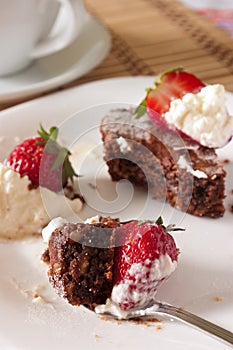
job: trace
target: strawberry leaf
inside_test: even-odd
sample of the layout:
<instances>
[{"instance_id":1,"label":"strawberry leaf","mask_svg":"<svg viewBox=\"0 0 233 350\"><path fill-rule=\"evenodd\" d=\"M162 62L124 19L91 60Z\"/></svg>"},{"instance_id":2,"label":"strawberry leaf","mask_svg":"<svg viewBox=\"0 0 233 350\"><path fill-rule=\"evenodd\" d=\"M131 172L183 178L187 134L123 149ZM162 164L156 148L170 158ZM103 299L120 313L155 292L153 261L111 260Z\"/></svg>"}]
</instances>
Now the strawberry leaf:
<instances>
[{"instance_id":1,"label":"strawberry leaf","mask_svg":"<svg viewBox=\"0 0 233 350\"><path fill-rule=\"evenodd\" d=\"M134 114L136 119L140 119L143 115L145 115L147 110L146 105L146 99L144 99L138 106L135 110Z\"/></svg>"},{"instance_id":2,"label":"strawberry leaf","mask_svg":"<svg viewBox=\"0 0 233 350\"><path fill-rule=\"evenodd\" d=\"M160 215L156 221L156 224L161 225L163 225L163 220L161 216Z\"/></svg>"},{"instance_id":3,"label":"strawberry leaf","mask_svg":"<svg viewBox=\"0 0 233 350\"><path fill-rule=\"evenodd\" d=\"M57 127L53 126L54 127L51 127L49 132L50 136L51 139L55 141L56 141L58 135L58 131L59 131Z\"/></svg>"},{"instance_id":4,"label":"strawberry leaf","mask_svg":"<svg viewBox=\"0 0 233 350\"><path fill-rule=\"evenodd\" d=\"M40 126L40 130L37 131L37 132L39 135L40 136L46 141L48 141L48 140L50 136L50 134L46 132L46 131L43 127L41 123Z\"/></svg>"},{"instance_id":5,"label":"strawberry leaf","mask_svg":"<svg viewBox=\"0 0 233 350\"><path fill-rule=\"evenodd\" d=\"M59 168L60 167L62 167L62 181L63 185L65 185L69 178L73 183L73 178L74 176L78 177L78 176L74 170L70 162L69 157L72 153L66 148L61 146L57 141L59 130L56 126L52 126L49 131L49 134L43 127L41 123L40 126L40 130L38 130L38 135L44 139L44 141L40 142L37 143L45 145L44 149L44 153L48 154L52 154L56 156L55 160L51 168L51 172Z\"/></svg>"}]
</instances>

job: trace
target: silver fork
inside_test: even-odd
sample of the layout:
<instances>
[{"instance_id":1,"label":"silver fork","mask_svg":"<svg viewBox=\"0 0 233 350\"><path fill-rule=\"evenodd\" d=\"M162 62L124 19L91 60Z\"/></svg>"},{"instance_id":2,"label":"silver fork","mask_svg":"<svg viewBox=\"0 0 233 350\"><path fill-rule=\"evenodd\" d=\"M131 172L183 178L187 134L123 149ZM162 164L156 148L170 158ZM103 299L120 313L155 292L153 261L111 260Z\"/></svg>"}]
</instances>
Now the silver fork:
<instances>
[{"instance_id":1,"label":"silver fork","mask_svg":"<svg viewBox=\"0 0 233 350\"><path fill-rule=\"evenodd\" d=\"M143 308L120 312L118 308L111 308L111 310L103 305L98 306L95 310L96 313L106 316L112 317L118 319L125 320L129 320L129 319L147 316L157 316L161 315L166 316L171 316L172 319L177 319L185 323L193 326L208 333L229 344L233 344L233 333L215 324L204 319L185 310L181 308L176 307L166 303L154 300L149 301Z\"/></svg>"}]
</instances>

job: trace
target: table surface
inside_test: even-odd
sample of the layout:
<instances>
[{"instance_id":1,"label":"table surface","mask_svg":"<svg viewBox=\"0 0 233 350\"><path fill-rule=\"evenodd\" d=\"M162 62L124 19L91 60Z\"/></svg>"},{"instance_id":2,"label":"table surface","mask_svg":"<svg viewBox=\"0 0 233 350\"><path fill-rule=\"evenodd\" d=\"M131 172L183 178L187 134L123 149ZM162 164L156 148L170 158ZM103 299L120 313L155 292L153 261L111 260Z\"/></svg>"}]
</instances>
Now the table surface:
<instances>
[{"instance_id":1,"label":"table surface","mask_svg":"<svg viewBox=\"0 0 233 350\"><path fill-rule=\"evenodd\" d=\"M155 75L169 68L182 66L191 71L207 83L219 83L224 84L226 89L233 92L233 39L227 32L216 26L208 19L189 9L179 2L174 0L86 0L85 4L88 11L100 21L110 31L112 38L112 48L105 60L97 67L83 77L72 81L48 92L31 97L30 99L96 80L122 76ZM0 104L0 110L4 109L29 99L25 98L20 100Z\"/></svg>"}]
</instances>

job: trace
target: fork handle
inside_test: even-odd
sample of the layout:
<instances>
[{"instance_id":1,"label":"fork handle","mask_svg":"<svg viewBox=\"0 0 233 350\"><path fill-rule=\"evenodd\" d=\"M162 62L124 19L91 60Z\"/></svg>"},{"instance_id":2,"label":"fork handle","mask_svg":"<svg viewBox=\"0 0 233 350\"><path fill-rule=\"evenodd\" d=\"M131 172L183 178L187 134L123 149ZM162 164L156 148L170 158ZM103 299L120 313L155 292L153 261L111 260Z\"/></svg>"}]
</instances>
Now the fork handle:
<instances>
[{"instance_id":1,"label":"fork handle","mask_svg":"<svg viewBox=\"0 0 233 350\"><path fill-rule=\"evenodd\" d=\"M233 344L233 333L200 317L180 308L175 307L171 305L164 303L159 303L158 301L157 305L159 306L156 311L165 315L171 315L173 318L181 320L186 323L190 324L215 336L223 340L228 343Z\"/></svg>"}]
</instances>

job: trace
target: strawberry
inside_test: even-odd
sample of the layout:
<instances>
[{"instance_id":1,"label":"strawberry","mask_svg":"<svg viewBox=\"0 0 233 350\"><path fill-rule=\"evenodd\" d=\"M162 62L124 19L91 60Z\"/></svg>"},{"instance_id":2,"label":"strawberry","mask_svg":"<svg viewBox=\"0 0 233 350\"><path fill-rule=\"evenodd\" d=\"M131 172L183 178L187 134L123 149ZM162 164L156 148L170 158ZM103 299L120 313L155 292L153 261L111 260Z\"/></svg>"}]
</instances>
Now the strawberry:
<instances>
[{"instance_id":1,"label":"strawberry","mask_svg":"<svg viewBox=\"0 0 233 350\"><path fill-rule=\"evenodd\" d=\"M205 86L197 77L190 73L185 71L181 68L177 68L170 70L166 71L159 76L155 83L153 87L147 89L147 93L145 99L141 103L136 110L136 117L139 118L147 111L150 118L153 123L158 126L166 130L172 129L172 125L168 125L163 115L170 109L170 105L171 101L175 99L182 98L185 94L190 93L197 93Z\"/></svg>"},{"instance_id":2,"label":"strawberry","mask_svg":"<svg viewBox=\"0 0 233 350\"><path fill-rule=\"evenodd\" d=\"M121 308L125 310L141 306L154 297L158 287L162 281L168 278L175 268L178 255L178 251L175 242L173 238L162 224L161 217L155 222L144 222L132 221L121 226L117 231L118 246L115 249L114 268L113 272L114 280L114 285L112 293L112 300Z\"/></svg>"},{"instance_id":3,"label":"strawberry","mask_svg":"<svg viewBox=\"0 0 233 350\"><path fill-rule=\"evenodd\" d=\"M8 157L6 161L6 165L11 167L14 171L18 172L22 176L28 176L33 186L43 186L55 192L59 192L67 183L68 179L73 180L73 176L77 176L72 167L69 158L70 153L66 148L62 147L57 143L58 129L57 127L50 128L49 134L41 125L41 129L38 132L39 136L37 137L24 140L21 144L17 145Z\"/></svg>"}]
</instances>

